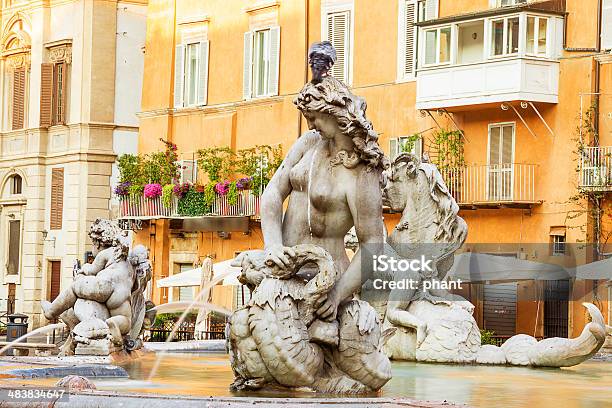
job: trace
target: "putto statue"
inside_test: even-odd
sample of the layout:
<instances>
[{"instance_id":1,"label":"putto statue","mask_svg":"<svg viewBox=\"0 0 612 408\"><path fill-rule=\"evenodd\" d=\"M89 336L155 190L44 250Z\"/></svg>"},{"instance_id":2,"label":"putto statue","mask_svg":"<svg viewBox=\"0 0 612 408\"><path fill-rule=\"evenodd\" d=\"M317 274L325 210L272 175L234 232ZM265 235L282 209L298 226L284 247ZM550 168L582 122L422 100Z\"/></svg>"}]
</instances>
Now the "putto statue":
<instances>
[{"instance_id":1,"label":"putto statue","mask_svg":"<svg viewBox=\"0 0 612 408\"><path fill-rule=\"evenodd\" d=\"M390 290L384 320L384 329L397 328L396 332L385 341L384 352L393 359L430 362L500 364L560 367L576 365L588 359L601 348L605 340L606 328L602 314L597 307L589 303L584 304L593 319L576 339L550 338L538 342L534 337L522 334L511 337L500 347L489 345L481 346L481 335L473 315L474 306L464 298L451 294L444 290L425 290L423 283L427 281L442 281L453 264L454 252L466 241L467 225L458 215L459 208L451 195L435 165L423 162L411 154L402 154L393 162L385 189L385 200L391 209L402 213L401 220L389 237L388 243L402 259L413 259L423 254L433 261L433 273L393 272L389 278L396 281L406 278L420 283L417 290Z\"/></svg>"},{"instance_id":2,"label":"putto statue","mask_svg":"<svg viewBox=\"0 0 612 408\"><path fill-rule=\"evenodd\" d=\"M89 235L93 242L94 262L76 270L73 283L58 295L54 302L42 301L41 304L45 317L50 320L59 318L70 328L70 335L62 350L62 355L106 355L124 349L128 351L137 349L142 346L141 336L145 317L145 305L144 292L151 277L151 268L147 250L143 245L136 246L131 252L128 238L114 221L98 219L91 225Z\"/></svg>"},{"instance_id":3,"label":"putto statue","mask_svg":"<svg viewBox=\"0 0 612 408\"><path fill-rule=\"evenodd\" d=\"M381 323L375 310L366 302L352 298L368 276L367 267L362 268L359 254L349 261L344 248L344 236L354 226L360 242L381 244L384 240L381 184L382 172L389 164L379 146L376 133L365 115L366 101L351 93L348 87L328 74L336 55L331 44L325 42L312 45L309 55L313 78L300 92L294 102L307 120L310 130L297 140L265 190L261 203L261 218L265 250L246 252L237 259L242 268L241 280L253 289L253 298L244 308L236 311L230 320L230 355L235 378L232 389L257 389L276 386L309 388L321 392L361 393L379 390L391 377L390 361L382 352ZM283 203L287 198L289 203L283 215Z\"/></svg>"}]
</instances>

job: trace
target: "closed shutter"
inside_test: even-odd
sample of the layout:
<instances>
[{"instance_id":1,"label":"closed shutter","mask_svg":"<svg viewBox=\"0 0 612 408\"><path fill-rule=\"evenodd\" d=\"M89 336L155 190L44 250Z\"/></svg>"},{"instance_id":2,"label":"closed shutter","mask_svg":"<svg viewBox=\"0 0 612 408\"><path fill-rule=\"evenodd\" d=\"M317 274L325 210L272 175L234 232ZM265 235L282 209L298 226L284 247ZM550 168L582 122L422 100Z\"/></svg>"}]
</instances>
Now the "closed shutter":
<instances>
[{"instance_id":1,"label":"closed shutter","mask_svg":"<svg viewBox=\"0 0 612 408\"><path fill-rule=\"evenodd\" d=\"M19 68L14 70L13 77L13 89L12 102L13 106L12 117L12 129L16 130L24 128L25 104L25 81L26 73L25 68Z\"/></svg>"},{"instance_id":2,"label":"closed shutter","mask_svg":"<svg viewBox=\"0 0 612 408\"><path fill-rule=\"evenodd\" d=\"M278 95L279 91L279 73L280 51L280 27L274 27L270 29L269 71L268 69L268 95Z\"/></svg>"},{"instance_id":3,"label":"closed shutter","mask_svg":"<svg viewBox=\"0 0 612 408\"><path fill-rule=\"evenodd\" d=\"M21 220L10 220L8 224L9 230L9 237L8 260L8 267L7 274L11 275L15 275L19 273L20 258L21 228Z\"/></svg>"},{"instance_id":4,"label":"closed shutter","mask_svg":"<svg viewBox=\"0 0 612 408\"><path fill-rule=\"evenodd\" d=\"M484 287L483 312L484 324L484 329L494 331L496 335L510 336L515 334L516 330L516 313L517 287L517 283L506 283L502 284L486 284Z\"/></svg>"},{"instance_id":5,"label":"closed shutter","mask_svg":"<svg viewBox=\"0 0 612 408\"><path fill-rule=\"evenodd\" d=\"M603 0L602 11L602 30L601 39L602 49L607 50L612 49L612 0Z\"/></svg>"},{"instance_id":6,"label":"closed shutter","mask_svg":"<svg viewBox=\"0 0 612 408\"><path fill-rule=\"evenodd\" d=\"M511 199L513 194L513 157L514 125L501 125L499 126L492 126L490 130L489 143L488 195L488 200L494 201Z\"/></svg>"},{"instance_id":7,"label":"closed shutter","mask_svg":"<svg viewBox=\"0 0 612 408\"><path fill-rule=\"evenodd\" d=\"M208 74L209 66L209 41L204 41L199 43L199 62L198 85L198 105L207 105Z\"/></svg>"},{"instance_id":8,"label":"closed shutter","mask_svg":"<svg viewBox=\"0 0 612 408\"><path fill-rule=\"evenodd\" d=\"M51 267L50 287L49 296L49 301L53 301L58 296L60 291L61 273L61 261L50 261Z\"/></svg>"},{"instance_id":9,"label":"closed shutter","mask_svg":"<svg viewBox=\"0 0 612 408\"><path fill-rule=\"evenodd\" d=\"M244 61L243 70L243 95L244 99L250 99L252 95L252 77L253 63L252 59L253 37L253 33L249 31L249 32L244 33L244 42L243 63Z\"/></svg>"},{"instance_id":10,"label":"closed shutter","mask_svg":"<svg viewBox=\"0 0 612 408\"><path fill-rule=\"evenodd\" d=\"M185 45L177 45L175 48L175 56L174 79L174 108L179 108L184 106L184 61Z\"/></svg>"},{"instance_id":11,"label":"closed shutter","mask_svg":"<svg viewBox=\"0 0 612 408\"><path fill-rule=\"evenodd\" d=\"M64 168L52 169L51 186L51 198L50 221L50 229L55 230L62 229L63 213L64 178Z\"/></svg>"},{"instance_id":12,"label":"closed shutter","mask_svg":"<svg viewBox=\"0 0 612 408\"><path fill-rule=\"evenodd\" d=\"M409 77L414 75L415 69L415 55L416 29L414 24L416 20L416 9L415 2L411 0L406 0L403 5L400 23L400 37L399 39L401 44L400 65L400 77Z\"/></svg>"},{"instance_id":13,"label":"closed shutter","mask_svg":"<svg viewBox=\"0 0 612 408\"><path fill-rule=\"evenodd\" d=\"M426 0L425 9L425 18L426 20L430 20L438 18L439 2L439 0Z\"/></svg>"},{"instance_id":14,"label":"closed shutter","mask_svg":"<svg viewBox=\"0 0 612 408\"><path fill-rule=\"evenodd\" d=\"M47 63L43 63L41 66L41 85L40 108L40 127L49 127L52 122L53 79L53 64Z\"/></svg>"},{"instance_id":15,"label":"closed shutter","mask_svg":"<svg viewBox=\"0 0 612 408\"><path fill-rule=\"evenodd\" d=\"M330 13L327 17L327 40L331 42L335 49L337 56L337 60L332 69L332 75L337 79L346 83L349 78L350 50L350 11L344 11L342 12Z\"/></svg>"}]
</instances>

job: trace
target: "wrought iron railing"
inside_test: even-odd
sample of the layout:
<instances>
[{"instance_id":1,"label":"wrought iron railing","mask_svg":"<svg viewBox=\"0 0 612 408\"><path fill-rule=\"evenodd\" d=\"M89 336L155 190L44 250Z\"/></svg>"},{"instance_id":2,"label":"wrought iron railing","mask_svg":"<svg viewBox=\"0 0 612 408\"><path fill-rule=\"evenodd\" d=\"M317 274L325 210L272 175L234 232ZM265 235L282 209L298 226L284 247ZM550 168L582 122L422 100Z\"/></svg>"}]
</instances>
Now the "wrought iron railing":
<instances>
[{"instance_id":1,"label":"wrought iron railing","mask_svg":"<svg viewBox=\"0 0 612 408\"><path fill-rule=\"evenodd\" d=\"M579 184L581 188L597 190L612 190L612 146L599 146L597 147L584 147L580 154L580 161Z\"/></svg>"},{"instance_id":2,"label":"wrought iron railing","mask_svg":"<svg viewBox=\"0 0 612 408\"><path fill-rule=\"evenodd\" d=\"M167 218L180 217L178 199L174 197L169 206L164 205L161 197L154 198L150 199L143 196L126 196L120 198L120 218ZM235 202L230 202L229 196L217 196L211 205L208 212L200 215L204 216L247 216L256 217L259 215L260 201L260 197L249 190L244 190L239 192Z\"/></svg>"},{"instance_id":3,"label":"wrought iron railing","mask_svg":"<svg viewBox=\"0 0 612 408\"><path fill-rule=\"evenodd\" d=\"M472 165L456 168L442 169L441 173L451 193L458 204L501 203L533 203L537 201L535 189L536 171L536 164L515 164L510 163L495 165Z\"/></svg>"}]
</instances>

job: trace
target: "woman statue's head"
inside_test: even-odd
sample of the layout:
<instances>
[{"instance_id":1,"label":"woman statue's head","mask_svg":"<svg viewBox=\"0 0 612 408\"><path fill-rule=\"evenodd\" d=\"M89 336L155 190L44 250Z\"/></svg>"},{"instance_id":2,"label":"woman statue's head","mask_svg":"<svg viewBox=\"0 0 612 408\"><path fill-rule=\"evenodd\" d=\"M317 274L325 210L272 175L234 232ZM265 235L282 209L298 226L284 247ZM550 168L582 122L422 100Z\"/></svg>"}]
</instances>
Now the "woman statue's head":
<instances>
[{"instance_id":1,"label":"woman statue's head","mask_svg":"<svg viewBox=\"0 0 612 408\"><path fill-rule=\"evenodd\" d=\"M313 80L305 85L294 101L297 107L309 122L309 127L318 130L323 137L329 138L334 137L333 133L338 131L351 138L354 144L354 152L360 160L365 162L369 168L377 168L383 170L390 166L388 161L378 144L378 136L371 123L366 117L367 104L364 98L354 95L347 86L326 72L322 73L315 70L317 58L324 59L329 62L330 58L326 57L330 52L331 45L324 43L313 44L309 55L309 59L313 73ZM328 63L329 69L332 65Z\"/></svg>"},{"instance_id":2,"label":"woman statue's head","mask_svg":"<svg viewBox=\"0 0 612 408\"><path fill-rule=\"evenodd\" d=\"M388 161L378 144L378 136L371 123L366 117L367 104L364 98L352 94L347 86L329 74L323 77L318 83L309 82L303 88L294 101L297 107L309 122L309 127L318 130L325 137L334 137L330 133L337 127L343 134L351 138L354 144L354 151L361 160L367 163L368 168L378 168L383 170L390 166ZM335 119L336 123L325 121L325 116Z\"/></svg>"}]
</instances>

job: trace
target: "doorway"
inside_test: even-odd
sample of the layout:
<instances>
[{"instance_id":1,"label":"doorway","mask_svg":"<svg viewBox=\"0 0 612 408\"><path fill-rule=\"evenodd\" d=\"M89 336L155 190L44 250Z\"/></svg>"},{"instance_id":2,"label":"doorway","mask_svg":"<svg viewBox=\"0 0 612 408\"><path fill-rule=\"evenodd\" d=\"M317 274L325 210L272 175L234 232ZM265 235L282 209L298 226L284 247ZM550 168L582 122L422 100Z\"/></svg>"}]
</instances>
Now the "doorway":
<instances>
[{"instance_id":1,"label":"doorway","mask_svg":"<svg viewBox=\"0 0 612 408\"><path fill-rule=\"evenodd\" d=\"M568 327L569 321L568 317L569 311L569 306L570 284L568 280L562 280L558 281L544 281L544 334L545 338L555 337L568 338Z\"/></svg>"}]
</instances>

